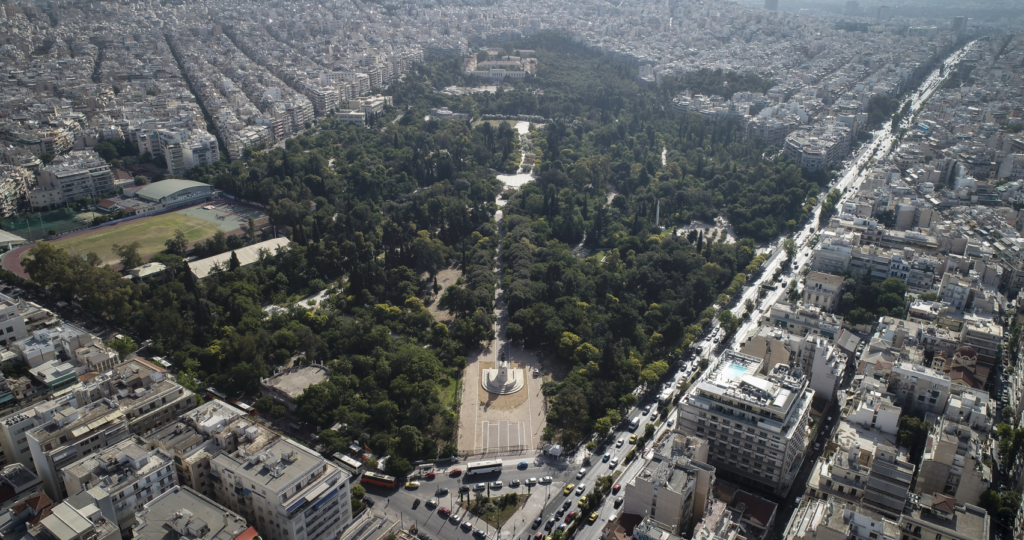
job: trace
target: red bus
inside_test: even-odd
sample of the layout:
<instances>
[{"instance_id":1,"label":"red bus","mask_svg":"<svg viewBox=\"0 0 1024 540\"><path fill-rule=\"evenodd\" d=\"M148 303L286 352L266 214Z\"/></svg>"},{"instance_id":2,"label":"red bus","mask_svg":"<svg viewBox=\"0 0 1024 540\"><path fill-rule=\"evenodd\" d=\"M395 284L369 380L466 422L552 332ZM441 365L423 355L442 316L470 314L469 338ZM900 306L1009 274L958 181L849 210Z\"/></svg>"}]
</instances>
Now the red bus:
<instances>
[{"instance_id":1,"label":"red bus","mask_svg":"<svg viewBox=\"0 0 1024 540\"><path fill-rule=\"evenodd\" d=\"M361 482L367 484L375 485L390 488L396 487L396 478L394 477L371 471L365 471L362 476Z\"/></svg>"}]
</instances>

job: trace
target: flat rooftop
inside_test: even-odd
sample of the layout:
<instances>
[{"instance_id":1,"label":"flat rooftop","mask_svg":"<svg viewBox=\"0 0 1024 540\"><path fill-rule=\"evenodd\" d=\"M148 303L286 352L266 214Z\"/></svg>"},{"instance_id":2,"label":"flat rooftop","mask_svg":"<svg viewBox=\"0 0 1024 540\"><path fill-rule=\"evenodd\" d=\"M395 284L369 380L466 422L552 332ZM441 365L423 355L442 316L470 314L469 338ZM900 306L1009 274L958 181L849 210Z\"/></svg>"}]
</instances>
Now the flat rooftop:
<instances>
[{"instance_id":1,"label":"flat rooftop","mask_svg":"<svg viewBox=\"0 0 1024 540\"><path fill-rule=\"evenodd\" d=\"M139 522L132 530L134 540L178 540L184 537L194 540L234 540L243 534L249 527L246 521L239 515L187 487L176 486L146 505Z\"/></svg>"},{"instance_id":2,"label":"flat rooftop","mask_svg":"<svg viewBox=\"0 0 1024 540\"><path fill-rule=\"evenodd\" d=\"M298 397L309 386L327 381L329 377L328 369L324 366L318 365L308 365L285 370L271 377L264 380L262 384L286 395L292 400Z\"/></svg>"}]
</instances>

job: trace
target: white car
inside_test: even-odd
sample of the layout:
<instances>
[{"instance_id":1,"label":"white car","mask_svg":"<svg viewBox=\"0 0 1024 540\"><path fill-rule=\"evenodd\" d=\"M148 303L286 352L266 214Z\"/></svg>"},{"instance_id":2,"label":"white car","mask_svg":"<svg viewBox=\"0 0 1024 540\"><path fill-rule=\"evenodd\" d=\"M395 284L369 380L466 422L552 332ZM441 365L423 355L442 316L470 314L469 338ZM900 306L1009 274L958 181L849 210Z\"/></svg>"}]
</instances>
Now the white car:
<instances>
[{"instance_id":1,"label":"white car","mask_svg":"<svg viewBox=\"0 0 1024 540\"><path fill-rule=\"evenodd\" d=\"M623 438L619 438L616 444L616 447L622 447L624 443L624 439Z\"/></svg>"},{"instance_id":2,"label":"white car","mask_svg":"<svg viewBox=\"0 0 1024 540\"><path fill-rule=\"evenodd\" d=\"M586 483L582 483L577 486L576 490L576 494L579 495L583 494L586 488Z\"/></svg>"},{"instance_id":3,"label":"white car","mask_svg":"<svg viewBox=\"0 0 1024 540\"><path fill-rule=\"evenodd\" d=\"M526 485L529 486L533 486L537 484L538 482L537 478L531 477L526 481Z\"/></svg>"},{"instance_id":4,"label":"white car","mask_svg":"<svg viewBox=\"0 0 1024 540\"><path fill-rule=\"evenodd\" d=\"M587 473L587 469L585 468L581 468L579 472L577 473L576 478L579 479L583 478L586 474Z\"/></svg>"}]
</instances>

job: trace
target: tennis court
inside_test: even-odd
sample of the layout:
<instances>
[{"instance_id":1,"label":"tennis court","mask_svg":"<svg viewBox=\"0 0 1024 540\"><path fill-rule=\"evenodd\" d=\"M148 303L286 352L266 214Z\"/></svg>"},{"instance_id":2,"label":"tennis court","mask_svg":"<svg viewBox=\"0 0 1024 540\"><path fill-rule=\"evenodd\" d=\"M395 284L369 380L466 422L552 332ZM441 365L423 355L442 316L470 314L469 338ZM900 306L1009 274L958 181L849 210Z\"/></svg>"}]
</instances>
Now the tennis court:
<instances>
[{"instance_id":1,"label":"tennis court","mask_svg":"<svg viewBox=\"0 0 1024 540\"><path fill-rule=\"evenodd\" d=\"M0 228L13 233L30 241L44 239L51 230L59 234L87 227L91 222L90 213L78 214L67 207L56 210L35 215L6 220L0 224Z\"/></svg>"}]
</instances>

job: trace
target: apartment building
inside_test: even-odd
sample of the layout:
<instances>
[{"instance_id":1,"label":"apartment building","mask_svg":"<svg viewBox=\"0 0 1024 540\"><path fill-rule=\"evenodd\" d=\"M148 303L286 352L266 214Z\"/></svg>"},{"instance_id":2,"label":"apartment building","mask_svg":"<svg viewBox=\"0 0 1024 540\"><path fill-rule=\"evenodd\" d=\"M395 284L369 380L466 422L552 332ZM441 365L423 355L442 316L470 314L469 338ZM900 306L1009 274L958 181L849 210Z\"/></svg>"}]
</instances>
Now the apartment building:
<instances>
[{"instance_id":1,"label":"apartment building","mask_svg":"<svg viewBox=\"0 0 1024 540\"><path fill-rule=\"evenodd\" d=\"M835 498L822 499L806 498L795 510L788 523L783 536L784 540L899 540L899 528L898 523L859 504Z\"/></svg>"},{"instance_id":2,"label":"apartment building","mask_svg":"<svg viewBox=\"0 0 1024 540\"><path fill-rule=\"evenodd\" d=\"M890 391L897 396L898 401L904 406L921 413L943 414L946 405L950 394L951 379L940 371L920 365L901 361L894 364L892 368L889 384Z\"/></svg>"},{"instance_id":3,"label":"apartment building","mask_svg":"<svg viewBox=\"0 0 1024 540\"><path fill-rule=\"evenodd\" d=\"M35 179L32 173L24 167L0 163L0 217L7 218L12 217L17 213L18 203L25 195L30 187L34 185Z\"/></svg>"},{"instance_id":4,"label":"apartment building","mask_svg":"<svg viewBox=\"0 0 1024 540\"><path fill-rule=\"evenodd\" d=\"M806 447L807 425L813 391L809 389L807 378L794 373L788 365L776 365L767 376L758 374L764 360L729 350L710 373L700 380L680 402L679 424L690 432L709 441L709 462L719 473L782 496L788 492L802 461Z\"/></svg>"},{"instance_id":5,"label":"apartment building","mask_svg":"<svg viewBox=\"0 0 1024 540\"><path fill-rule=\"evenodd\" d=\"M623 513L645 515L654 520L667 531L680 536L690 536L696 521L702 517L712 495L711 489L715 479L715 469L708 464L708 440L689 436L678 431L672 433L669 438L654 454L652 458L634 476L625 482Z\"/></svg>"},{"instance_id":6,"label":"apartment building","mask_svg":"<svg viewBox=\"0 0 1024 540\"><path fill-rule=\"evenodd\" d=\"M121 535L114 518L109 497L102 489L94 489L73 494L64 501L38 513L30 520L22 521L17 517L18 525L23 526L28 530L25 537L52 540L120 540Z\"/></svg>"},{"instance_id":7,"label":"apartment building","mask_svg":"<svg viewBox=\"0 0 1024 540\"><path fill-rule=\"evenodd\" d=\"M813 271L806 276L802 293L802 300L804 305L819 307L822 311L831 312L838 307L842 294L844 278L840 276Z\"/></svg>"},{"instance_id":8,"label":"apartment building","mask_svg":"<svg viewBox=\"0 0 1024 540\"><path fill-rule=\"evenodd\" d=\"M54 161L42 169L38 187L28 192L28 200L33 209L37 210L43 207L58 205L78 200L84 197L102 197L114 191L113 175L108 164L93 150L71 151L67 156Z\"/></svg>"},{"instance_id":9,"label":"apartment building","mask_svg":"<svg viewBox=\"0 0 1024 540\"><path fill-rule=\"evenodd\" d=\"M160 153L165 158L168 175L182 175L189 169L200 166L212 164L220 160L220 154L216 138L205 131L196 129L160 129L156 131Z\"/></svg>"},{"instance_id":10,"label":"apartment building","mask_svg":"<svg viewBox=\"0 0 1024 540\"><path fill-rule=\"evenodd\" d=\"M68 409L54 413L53 419L27 432L27 438L35 468L44 485L47 494L53 501L63 501L68 495L60 470L87 455L108 447L128 438L130 434L126 417L112 400L103 399L77 409Z\"/></svg>"},{"instance_id":11,"label":"apartment building","mask_svg":"<svg viewBox=\"0 0 1024 540\"><path fill-rule=\"evenodd\" d=\"M924 450L915 488L915 492L922 495L937 493L952 497L959 501L978 501L983 493L991 487L992 473L982 462L981 457L988 452L981 444L982 436L973 430L969 425L947 417L931 417L932 428Z\"/></svg>"},{"instance_id":12,"label":"apartment building","mask_svg":"<svg viewBox=\"0 0 1024 540\"><path fill-rule=\"evenodd\" d=\"M18 463L5 466L0 472L0 512L5 513L11 508L27 498L44 494L41 482L33 470Z\"/></svg>"},{"instance_id":13,"label":"apartment building","mask_svg":"<svg viewBox=\"0 0 1024 540\"><path fill-rule=\"evenodd\" d=\"M214 496L214 483L210 474L211 460L221 453L233 453L240 449L249 454L257 454L269 444L279 438L278 434L252 422L244 412L222 401L213 400L182 415L179 422L151 432L145 439L149 447L163 449L173 456L180 483L208 497Z\"/></svg>"},{"instance_id":14,"label":"apartment building","mask_svg":"<svg viewBox=\"0 0 1024 540\"><path fill-rule=\"evenodd\" d=\"M938 296L942 302L949 305L956 310L964 310L973 302L972 285L972 281L968 278L961 277L954 272L945 272L942 277L939 285Z\"/></svg>"},{"instance_id":15,"label":"apartment building","mask_svg":"<svg viewBox=\"0 0 1024 540\"><path fill-rule=\"evenodd\" d=\"M259 533L240 515L187 487L173 486L144 505L143 509L137 514L137 524L131 528L131 537L135 540L165 540L183 538L194 540L253 540L259 538Z\"/></svg>"},{"instance_id":16,"label":"apartment building","mask_svg":"<svg viewBox=\"0 0 1024 540\"><path fill-rule=\"evenodd\" d=\"M965 313L963 317L963 327L961 333L961 344L973 348L977 353L978 359L989 364L996 361L1003 340L1004 330L1002 326L996 323L988 316L971 313Z\"/></svg>"},{"instance_id":17,"label":"apartment building","mask_svg":"<svg viewBox=\"0 0 1024 540\"><path fill-rule=\"evenodd\" d=\"M908 503L909 508L900 519L901 540L973 540L989 537L989 516L985 510L977 506L940 494L913 496Z\"/></svg>"},{"instance_id":18,"label":"apartment building","mask_svg":"<svg viewBox=\"0 0 1024 540\"><path fill-rule=\"evenodd\" d=\"M809 372L809 388L818 395L831 402L836 396L847 367L847 356L836 347L828 343L825 338L808 336L807 340L816 340L815 354L812 358L812 366Z\"/></svg>"},{"instance_id":19,"label":"apartment building","mask_svg":"<svg viewBox=\"0 0 1024 540\"><path fill-rule=\"evenodd\" d=\"M831 341L838 336L843 324L843 318L824 312L818 307L806 305L800 302L792 304L777 301L771 308L768 317L768 322L771 326L783 329L790 333L803 337L809 334L824 337Z\"/></svg>"},{"instance_id":20,"label":"apartment building","mask_svg":"<svg viewBox=\"0 0 1024 540\"><path fill-rule=\"evenodd\" d=\"M0 419L0 446L8 463L19 463L31 470L35 471L35 465L26 433L37 427L52 421L55 415L70 410L75 410L77 406L73 396L64 396L53 400L47 401L18 411L10 415Z\"/></svg>"},{"instance_id":21,"label":"apartment building","mask_svg":"<svg viewBox=\"0 0 1024 540\"><path fill-rule=\"evenodd\" d=\"M64 467L61 472L66 489L72 494L95 487L101 487L109 496L114 508L118 527L123 531L131 529L136 523L136 513L141 512L146 504L178 484L172 465L172 457L161 449L148 450L141 439L134 437L122 441Z\"/></svg>"},{"instance_id":22,"label":"apartment building","mask_svg":"<svg viewBox=\"0 0 1024 540\"><path fill-rule=\"evenodd\" d=\"M803 168L811 172L827 168L839 162L849 154L852 134L850 128L833 121L827 121L815 125L802 127L789 134L785 139L784 152Z\"/></svg>"},{"instance_id":23,"label":"apartment building","mask_svg":"<svg viewBox=\"0 0 1024 540\"><path fill-rule=\"evenodd\" d=\"M349 475L323 457L287 439L278 439L256 454L240 450L230 454L221 453L211 461L210 474L213 478L216 499L242 516L260 530L260 535L269 540L327 540L336 538L352 520Z\"/></svg>"},{"instance_id":24,"label":"apartment building","mask_svg":"<svg viewBox=\"0 0 1024 540\"><path fill-rule=\"evenodd\" d=\"M19 303L6 297L0 297L0 344L8 344L18 340L22 340L28 336L24 317L20 314Z\"/></svg>"},{"instance_id":25,"label":"apartment building","mask_svg":"<svg viewBox=\"0 0 1024 540\"><path fill-rule=\"evenodd\" d=\"M139 360L134 360L120 365L110 371L106 372L91 380L82 387L74 390L79 403L85 404L108 399L116 399L116 405L123 414L132 434L142 434L178 422L181 415L196 406L197 399L194 393L167 377L166 372L146 362Z\"/></svg>"}]
</instances>

